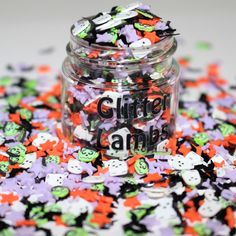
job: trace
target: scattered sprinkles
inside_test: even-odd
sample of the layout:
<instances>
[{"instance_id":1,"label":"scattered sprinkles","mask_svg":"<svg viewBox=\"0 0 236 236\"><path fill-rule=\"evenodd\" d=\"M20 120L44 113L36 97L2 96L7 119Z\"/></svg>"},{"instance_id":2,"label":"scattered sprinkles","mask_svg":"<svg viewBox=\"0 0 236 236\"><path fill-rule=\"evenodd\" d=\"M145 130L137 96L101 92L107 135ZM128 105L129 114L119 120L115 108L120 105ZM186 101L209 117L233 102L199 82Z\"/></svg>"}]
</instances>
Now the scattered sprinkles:
<instances>
[{"instance_id":1,"label":"scattered sprinkles","mask_svg":"<svg viewBox=\"0 0 236 236\"><path fill-rule=\"evenodd\" d=\"M214 67L217 72L213 74L209 73L199 77L189 63L183 70L181 81L182 85L180 105L176 131L173 137L158 144L156 153L150 156L137 154L125 160L109 159L97 150L72 144L63 137L60 126L60 83L49 73L47 78L56 82L47 92L40 91L40 86L44 86L42 80L31 80L25 76L26 72L19 70L22 74L21 78L9 75L1 76L1 89L4 91L1 96L0 167L0 215L1 235L18 235L22 234L33 235L37 233L44 235L85 235L98 233L100 229L109 229L120 223L116 213L119 208L126 209L126 220L122 227L125 235L152 234L179 235L183 234L200 235L234 235L236 231L235 227L236 171L236 134L235 130L236 122L236 99L226 91L227 82L223 81L218 68ZM184 98L189 92L199 95L197 99L189 101ZM40 76L39 67L35 66L33 70ZM11 95L15 102L5 102ZM184 75L192 73L191 80ZM58 227L63 230L58 233ZM10 89L15 88L16 93ZM181 57L179 61L185 60Z\"/></svg>"},{"instance_id":2,"label":"scattered sprinkles","mask_svg":"<svg viewBox=\"0 0 236 236\"><path fill-rule=\"evenodd\" d=\"M0 235L52 235L81 236L102 234L100 230L108 230L118 225L126 236L133 235L236 235L236 229L236 167L236 98L227 91L227 83L220 74L219 65L212 64L201 70L191 67L191 61L180 57L179 62L182 66L180 104L176 130L173 136L158 144L155 154L137 153L121 160L107 158L102 151L82 146L77 143L72 144L63 135L61 128L61 107L60 103L61 87L58 76L54 76L52 68L48 65L7 65L8 73L0 77ZM138 42L140 33L133 36L127 33L138 30L153 34L153 29L168 30L167 26L149 11L148 6L136 4L127 6L128 13L121 7L116 7L109 13L102 13L91 19L85 19L83 24L72 29L76 36L90 40L90 34L102 35L103 30L115 27L122 27L123 21L137 22L127 28L120 28L117 39L124 34L128 43ZM73 120L78 126L83 118L75 114ZM34 80L27 76L28 71L37 74ZM110 44L115 39L106 34ZM141 15L149 21L149 25L143 18L136 18ZM103 35L95 39L104 40ZM13 75L16 70L20 77ZM161 38L166 33L155 36ZM42 73L46 78L41 79Z\"/></svg>"}]
</instances>

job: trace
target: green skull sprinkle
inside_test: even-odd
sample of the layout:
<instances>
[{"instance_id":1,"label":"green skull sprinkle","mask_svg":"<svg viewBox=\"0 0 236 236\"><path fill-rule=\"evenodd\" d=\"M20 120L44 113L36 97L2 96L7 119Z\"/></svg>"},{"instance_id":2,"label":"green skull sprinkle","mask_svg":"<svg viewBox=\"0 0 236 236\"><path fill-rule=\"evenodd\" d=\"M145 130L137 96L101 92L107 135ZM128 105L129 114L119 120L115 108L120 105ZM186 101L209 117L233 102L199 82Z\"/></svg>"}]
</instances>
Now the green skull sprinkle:
<instances>
[{"instance_id":1,"label":"green skull sprinkle","mask_svg":"<svg viewBox=\"0 0 236 236\"><path fill-rule=\"evenodd\" d=\"M17 124L13 122L7 122L6 126L4 128L4 134L7 136L12 136L18 134L21 127Z\"/></svg>"},{"instance_id":2,"label":"green skull sprinkle","mask_svg":"<svg viewBox=\"0 0 236 236\"><path fill-rule=\"evenodd\" d=\"M44 162L44 165L49 165L47 164L52 163L59 164L60 162L60 157L59 156L51 155L43 159L44 160L43 164Z\"/></svg>"},{"instance_id":3,"label":"green skull sprinkle","mask_svg":"<svg viewBox=\"0 0 236 236\"><path fill-rule=\"evenodd\" d=\"M200 146L204 146L209 140L209 138L207 134L208 133L198 133L194 135L194 142Z\"/></svg>"},{"instance_id":4,"label":"green skull sprinkle","mask_svg":"<svg viewBox=\"0 0 236 236\"><path fill-rule=\"evenodd\" d=\"M59 213L61 212L61 207L56 204L49 204L51 205L46 205L45 207L45 211L46 213L50 212Z\"/></svg>"},{"instance_id":5,"label":"green skull sprinkle","mask_svg":"<svg viewBox=\"0 0 236 236\"><path fill-rule=\"evenodd\" d=\"M6 136L15 136L16 141L20 141L24 138L25 134L25 129L19 125L13 122L7 122L3 129L5 137Z\"/></svg>"},{"instance_id":6,"label":"green skull sprinkle","mask_svg":"<svg viewBox=\"0 0 236 236\"><path fill-rule=\"evenodd\" d=\"M31 112L28 110L23 108L19 110L20 114L23 119L30 120L32 117L32 112Z\"/></svg>"},{"instance_id":7,"label":"green skull sprinkle","mask_svg":"<svg viewBox=\"0 0 236 236\"><path fill-rule=\"evenodd\" d=\"M126 182L130 184L135 185L137 184L137 181L135 180L136 179L131 176L128 176L124 178Z\"/></svg>"},{"instance_id":8,"label":"green skull sprinkle","mask_svg":"<svg viewBox=\"0 0 236 236\"><path fill-rule=\"evenodd\" d=\"M26 151L26 149L23 144L19 144L15 146L9 148L7 152L9 155L10 162L13 164L17 164L16 163L20 164L24 162Z\"/></svg>"},{"instance_id":9,"label":"green skull sprinkle","mask_svg":"<svg viewBox=\"0 0 236 236\"><path fill-rule=\"evenodd\" d=\"M12 78L7 76L4 76L0 78L0 86L4 87L7 86L11 85L11 84L13 80Z\"/></svg>"},{"instance_id":10,"label":"green skull sprinkle","mask_svg":"<svg viewBox=\"0 0 236 236\"><path fill-rule=\"evenodd\" d=\"M186 113L188 117L195 118L199 118L200 115L197 113L195 109L191 108L188 110L187 109L187 113Z\"/></svg>"},{"instance_id":11,"label":"green skull sprinkle","mask_svg":"<svg viewBox=\"0 0 236 236\"><path fill-rule=\"evenodd\" d=\"M151 207L151 205L145 204L135 209L128 212L128 217L131 218L133 214L134 215L135 215L137 220L141 220L146 215L148 211ZM148 214L151 214L155 211L151 210L152 211Z\"/></svg>"},{"instance_id":12,"label":"green skull sprinkle","mask_svg":"<svg viewBox=\"0 0 236 236\"><path fill-rule=\"evenodd\" d=\"M69 191L70 192L68 188L63 186L56 186L51 189L51 193L56 197L59 198L63 198L69 195Z\"/></svg>"},{"instance_id":13,"label":"green skull sprinkle","mask_svg":"<svg viewBox=\"0 0 236 236\"><path fill-rule=\"evenodd\" d=\"M147 174L148 172L148 166L144 159L142 158L140 159L139 159L135 162L134 166L136 173L140 175Z\"/></svg>"},{"instance_id":14,"label":"green skull sprinkle","mask_svg":"<svg viewBox=\"0 0 236 236\"><path fill-rule=\"evenodd\" d=\"M131 153L134 155L138 154L143 155L147 155L148 151L144 148L143 148L142 144L139 144L137 149L135 149L134 144L131 144Z\"/></svg>"},{"instance_id":15,"label":"green skull sprinkle","mask_svg":"<svg viewBox=\"0 0 236 236\"><path fill-rule=\"evenodd\" d=\"M82 148L78 153L78 159L83 162L90 162L94 160L99 156L99 152L98 152L95 150L91 148Z\"/></svg>"},{"instance_id":16,"label":"green skull sprinkle","mask_svg":"<svg viewBox=\"0 0 236 236\"><path fill-rule=\"evenodd\" d=\"M24 87L26 87L26 88L34 90L36 88L37 84L37 80L29 80L24 82Z\"/></svg>"},{"instance_id":17,"label":"green skull sprinkle","mask_svg":"<svg viewBox=\"0 0 236 236\"><path fill-rule=\"evenodd\" d=\"M82 228L76 228L76 229L69 231L66 233L66 236L88 236L88 233Z\"/></svg>"},{"instance_id":18,"label":"green skull sprinkle","mask_svg":"<svg viewBox=\"0 0 236 236\"><path fill-rule=\"evenodd\" d=\"M15 94L7 97L7 102L8 102L10 106L15 107L18 105L23 96L21 93L17 93L19 94Z\"/></svg>"},{"instance_id":19,"label":"green skull sprinkle","mask_svg":"<svg viewBox=\"0 0 236 236\"><path fill-rule=\"evenodd\" d=\"M199 223L199 224L194 225L194 229L198 234L200 236L206 236L211 235L212 231L208 228L207 227L206 225L202 224Z\"/></svg>"},{"instance_id":20,"label":"green skull sprinkle","mask_svg":"<svg viewBox=\"0 0 236 236\"><path fill-rule=\"evenodd\" d=\"M152 32L155 28L155 26L143 25L139 23L135 23L134 26L136 28L141 31L150 32Z\"/></svg>"},{"instance_id":21,"label":"green skull sprinkle","mask_svg":"<svg viewBox=\"0 0 236 236\"><path fill-rule=\"evenodd\" d=\"M45 215L44 209L43 211L43 206L36 206L32 208L29 214L30 218L31 218L35 219L33 220L41 218Z\"/></svg>"},{"instance_id":22,"label":"green skull sprinkle","mask_svg":"<svg viewBox=\"0 0 236 236\"><path fill-rule=\"evenodd\" d=\"M220 125L219 128L223 136L226 137L229 135L230 135L234 134L235 130L234 126L231 125L226 123L224 123Z\"/></svg>"},{"instance_id":23,"label":"green skull sprinkle","mask_svg":"<svg viewBox=\"0 0 236 236\"><path fill-rule=\"evenodd\" d=\"M58 101L55 96L51 96L46 100L50 103L57 104L58 102Z\"/></svg>"},{"instance_id":24,"label":"green skull sprinkle","mask_svg":"<svg viewBox=\"0 0 236 236\"><path fill-rule=\"evenodd\" d=\"M1 161L3 162L0 162L0 174L4 175L5 176L8 171L9 162L5 161Z\"/></svg>"},{"instance_id":25,"label":"green skull sprinkle","mask_svg":"<svg viewBox=\"0 0 236 236\"><path fill-rule=\"evenodd\" d=\"M91 188L92 190L97 191L102 191L100 192L104 191L105 188L103 183L97 183L99 184L94 184Z\"/></svg>"},{"instance_id":26,"label":"green skull sprinkle","mask_svg":"<svg viewBox=\"0 0 236 236\"><path fill-rule=\"evenodd\" d=\"M82 39L86 37L89 32L91 28L91 24L89 24L85 30L80 33L79 33L78 37L82 38Z\"/></svg>"},{"instance_id":27,"label":"green skull sprinkle","mask_svg":"<svg viewBox=\"0 0 236 236\"><path fill-rule=\"evenodd\" d=\"M66 214L64 214L60 217L62 217L62 220L65 224L70 225L76 225L76 219L75 218L77 217L72 214L68 213Z\"/></svg>"},{"instance_id":28,"label":"green skull sprinkle","mask_svg":"<svg viewBox=\"0 0 236 236\"><path fill-rule=\"evenodd\" d=\"M8 229L4 229L0 231L0 235L3 236L13 236L13 233Z\"/></svg>"},{"instance_id":29,"label":"green skull sprinkle","mask_svg":"<svg viewBox=\"0 0 236 236\"><path fill-rule=\"evenodd\" d=\"M127 198L133 197L138 195L139 191L137 188L136 190L135 190L128 192L127 192L123 195Z\"/></svg>"},{"instance_id":30,"label":"green skull sprinkle","mask_svg":"<svg viewBox=\"0 0 236 236\"><path fill-rule=\"evenodd\" d=\"M145 236L145 233L139 233L135 232L131 229L127 229L129 230L125 231L125 236Z\"/></svg>"}]
</instances>

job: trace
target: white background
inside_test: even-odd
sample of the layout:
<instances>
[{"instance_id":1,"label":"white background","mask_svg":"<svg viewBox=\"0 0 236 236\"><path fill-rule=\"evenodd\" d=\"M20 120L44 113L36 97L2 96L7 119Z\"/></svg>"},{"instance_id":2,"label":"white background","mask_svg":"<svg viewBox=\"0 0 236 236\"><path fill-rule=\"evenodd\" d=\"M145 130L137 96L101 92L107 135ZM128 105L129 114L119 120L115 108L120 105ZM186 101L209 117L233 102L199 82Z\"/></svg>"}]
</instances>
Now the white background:
<instances>
[{"instance_id":1,"label":"white background","mask_svg":"<svg viewBox=\"0 0 236 236\"><path fill-rule=\"evenodd\" d=\"M117 1L113 0L43 0L39 1L33 0L0 0L0 67L4 67L6 63L18 63L22 62L39 63L49 63L59 69L65 56L65 46L69 39L69 29L72 23L82 16L92 15L100 11L109 11L112 6L117 5L127 5L130 1L121 0ZM236 39L236 0L175 0L145 0L142 2L152 5L153 12L167 20L171 20L173 25L182 36L179 36L180 44L176 55L191 56L195 65L203 65L209 62L218 62L222 63L223 76L234 84L236 75L236 65L235 61L236 49L235 45ZM212 43L213 49L209 51L200 51L195 48L198 41L208 41ZM55 52L50 55L39 56L39 49L47 48L52 46L55 48Z\"/></svg>"}]
</instances>

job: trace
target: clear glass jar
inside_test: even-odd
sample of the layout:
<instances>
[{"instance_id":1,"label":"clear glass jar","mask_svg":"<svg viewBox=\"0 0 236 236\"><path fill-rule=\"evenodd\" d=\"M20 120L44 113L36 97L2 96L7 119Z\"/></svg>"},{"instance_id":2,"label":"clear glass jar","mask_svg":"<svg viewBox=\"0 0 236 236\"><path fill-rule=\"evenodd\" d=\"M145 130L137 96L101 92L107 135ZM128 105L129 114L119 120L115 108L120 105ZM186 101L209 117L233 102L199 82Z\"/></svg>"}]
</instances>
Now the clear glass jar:
<instances>
[{"instance_id":1,"label":"clear glass jar","mask_svg":"<svg viewBox=\"0 0 236 236\"><path fill-rule=\"evenodd\" d=\"M64 61L62 70L63 74L62 107L63 116L62 120L63 132L73 142L83 146L91 147L103 150L104 155L124 159L137 153L146 154L144 155L153 154L156 150L157 144L171 136L175 126L175 120L178 107L179 67L172 56L178 46L174 37L168 37L154 45L135 49L113 47L109 47L98 45L89 45L86 41L76 38L71 34L71 38L70 42L67 46L67 52L68 56Z\"/></svg>"}]
</instances>

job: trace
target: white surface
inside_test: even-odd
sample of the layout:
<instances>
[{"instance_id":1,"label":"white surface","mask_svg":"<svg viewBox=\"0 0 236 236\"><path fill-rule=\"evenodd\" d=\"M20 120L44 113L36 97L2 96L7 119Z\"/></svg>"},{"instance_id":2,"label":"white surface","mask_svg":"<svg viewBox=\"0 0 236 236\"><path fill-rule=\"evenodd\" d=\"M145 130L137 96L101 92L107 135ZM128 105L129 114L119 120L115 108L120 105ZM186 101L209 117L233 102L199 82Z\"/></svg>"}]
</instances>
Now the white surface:
<instances>
[{"instance_id":1,"label":"white surface","mask_svg":"<svg viewBox=\"0 0 236 236\"><path fill-rule=\"evenodd\" d=\"M92 15L100 11L109 11L112 6L117 5L125 5L133 1L122 0L118 1L112 0L88 0L84 1L80 0L43 0L39 1L25 0L16 1L12 0L0 0L0 67L4 67L6 63L30 62L35 63L49 63L59 68L65 56L65 46L69 39L69 29L72 23L82 16ZM190 0L180 0L176 1L166 0L144 0L143 2L147 4L151 4L154 12L166 19L172 21L172 25L177 28L181 35L178 39L184 39L184 46L179 45L176 55L188 55L193 56L195 65L200 65L210 62L223 62L223 76L235 84L235 62L236 48L234 44L236 37L235 29L236 17L235 11L236 7L236 0L200 0L196 1ZM209 41L213 44L213 49L209 51L200 51L196 49L196 42L200 40ZM52 46L57 50L51 56L43 55L39 56L38 50Z\"/></svg>"}]
</instances>

